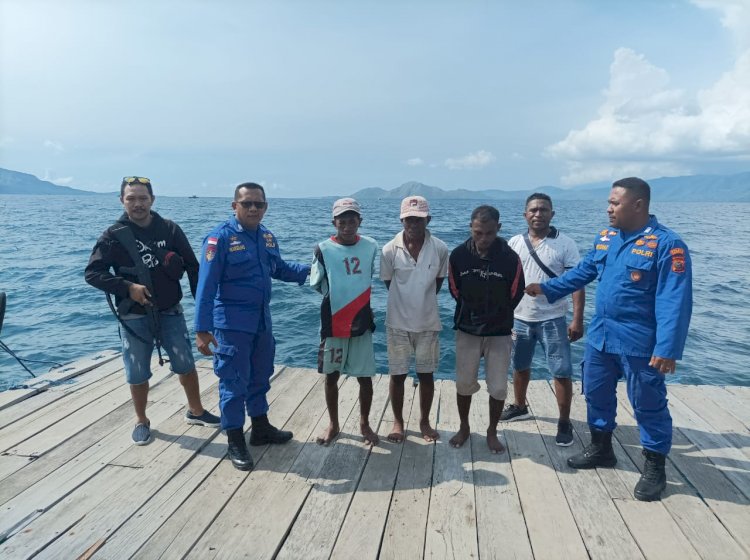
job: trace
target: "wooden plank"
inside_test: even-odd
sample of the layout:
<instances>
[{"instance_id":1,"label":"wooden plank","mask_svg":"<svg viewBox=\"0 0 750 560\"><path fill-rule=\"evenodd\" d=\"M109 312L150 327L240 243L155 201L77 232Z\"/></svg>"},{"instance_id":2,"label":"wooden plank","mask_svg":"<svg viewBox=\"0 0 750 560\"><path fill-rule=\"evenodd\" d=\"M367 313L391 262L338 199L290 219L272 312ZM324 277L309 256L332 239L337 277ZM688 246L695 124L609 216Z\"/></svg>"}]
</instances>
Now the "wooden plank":
<instances>
[{"instance_id":1,"label":"wooden plank","mask_svg":"<svg viewBox=\"0 0 750 560\"><path fill-rule=\"evenodd\" d=\"M84 373L99 366L115 359L120 354L110 350L106 350L94 355L86 357L59 368L54 369L48 373L29 380L18 388L0 392L0 411L23 401L57 383Z\"/></svg>"},{"instance_id":2,"label":"wooden plank","mask_svg":"<svg viewBox=\"0 0 750 560\"><path fill-rule=\"evenodd\" d=\"M126 403L117 409L70 439L65 444L56 448L50 452L39 458L15 456L6 456L26 459L27 464L22 470L18 471L2 481L0 485L0 504L4 503L36 483L89 448L97 443L117 428L121 428L133 415L131 403Z\"/></svg>"},{"instance_id":3,"label":"wooden plank","mask_svg":"<svg viewBox=\"0 0 750 560\"><path fill-rule=\"evenodd\" d=\"M326 447L317 444L316 439L329 424L328 415L326 411L319 418L318 423L310 434L305 444L286 473L285 478L308 480L316 483L315 477L320 473L324 463L329 455L330 446ZM342 427L351 414L354 407L358 401L358 382L348 383L347 378L343 377L340 382L339 391L339 417ZM322 389L318 395L324 412L326 408Z\"/></svg>"},{"instance_id":4,"label":"wooden plank","mask_svg":"<svg viewBox=\"0 0 750 560\"><path fill-rule=\"evenodd\" d=\"M27 525L19 532L0 546L0 558L27 558L39 553L46 547L72 530L93 510L105 501L111 509L113 503L118 501L121 493L127 493L131 487L138 485L139 472L132 469L108 466L96 475L88 482Z\"/></svg>"},{"instance_id":5,"label":"wooden plank","mask_svg":"<svg viewBox=\"0 0 750 560\"><path fill-rule=\"evenodd\" d=\"M440 439L435 446L435 459L425 542L424 558L478 558L479 554L478 548L471 451L470 441L455 450L448 442L458 429L460 424L455 399L455 389L450 382L441 381L441 396L437 429L440 434ZM478 398L474 399L474 406L481 406L488 397L485 393L480 393Z\"/></svg>"},{"instance_id":6,"label":"wooden plank","mask_svg":"<svg viewBox=\"0 0 750 560\"><path fill-rule=\"evenodd\" d=\"M58 368L56 368L45 374L37 377L25 383L26 387L30 388L43 389L81 375L87 372L119 358L121 354L119 351L106 349L96 353L82 358Z\"/></svg>"},{"instance_id":7,"label":"wooden plank","mask_svg":"<svg viewBox=\"0 0 750 560\"><path fill-rule=\"evenodd\" d=\"M328 448L328 454L314 485L292 527L286 540L278 552L278 558L328 558L331 552L369 454L369 446L364 445L359 430L359 406L354 406L342 427L342 432L332 446ZM373 381L374 391L370 418L374 425L378 425L383 415L387 399L387 391L381 389L384 376L376 376ZM359 385L355 378L348 378L345 384ZM325 525L320 523L320 519L326 519Z\"/></svg>"},{"instance_id":8,"label":"wooden plank","mask_svg":"<svg viewBox=\"0 0 750 560\"><path fill-rule=\"evenodd\" d=\"M129 436L133 426L129 423L113 431L97 444L90 447L70 461L3 504L0 510L0 542L24 526L40 511L46 511L92 477L103 468L108 461L120 454L124 449L133 446ZM157 426L175 413L180 407L166 403L156 403L148 409L153 426Z\"/></svg>"},{"instance_id":9,"label":"wooden plank","mask_svg":"<svg viewBox=\"0 0 750 560\"><path fill-rule=\"evenodd\" d=\"M403 443L403 448L392 499L381 545L380 560L398 560L405 558L420 558L424 556L427 521L429 514L433 461L436 444L424 440L420 432L409 430ZM430 418L431 426L437 426L443 388L443 383L436 380L434 398ZM412 415L418 415L418 398L414 398L412 406L414 409Z\"/></svg>"},{"instance_id":10,"label":"wooden plank","mask_svg":"<svg viewBox=\"0 0 750 560\"><path fill-rule=\"evenodd\" d=\"M486 436L486 428L489 423L489 408L480 404L471 407L471 424L473 428L471 440L474 486L477 516L477 529L479 556L482 560L511 558L518 559L532 559L533 555L521 506L507 450L499 454L491 453L487 445ZM498 436L507 447L502 429L505 425L499 424ZM482 389L479 394L484 394L486 384L481 381Z\"/></svg>"},{"instance_id":11,"label":"wooden plank","mask_svg":"<svg viewBox=\"0 0 750 560\"><path fill-rule=\"evenodd\" d=\"M684 558L699 558L698 554L662 502L641 502L633 499L633 489L640 476L640 472L617 438L613 438L613 445L618 461L615 469L599 468L597 472L631 534L646 558L673 558L677 560ZM573 398L571 416L579 434L583 434L587 443L590 438L586 421L586 406L583 398ZM614 434L619 436L626 431L637 434L633 429L635 422L628 412L621 409L617 417L621 425Z\"/></svg>"},{"instance_id":12,"label":"wooden plank","mask_svg":"<svg viewBox=\"0 0 750 560\"><path fill-rule=\"evenodd\" d=\"M661 502L676 522L684 535L702 558L741 559L748 551L748 544L740 545L738 541L747 543L750 510L748 501L736 492L721 472L714 468L701 452L678 428L673 433L673 443L666 470L668 484L662 496ZM638 430L624 384L618 384L618 410L627 413L619 416L619 426L615 434L632 460L641 468L643 461Z\"/></svg>"},{"instance_id":13,"label":"wooden plank","mask_svg":"<svg viewBox=\"0 0 750 560\"><path fill-rule=\"evenodd\" d=\"M354 495L331 555L332 559L346 560L355 557L361 560L377 558L379 549L389 510L403 449L403 444L388 442L387 437L393 429L394 421L392 407L387 405L383 420L376 429L380 438L380 445L373 447L368 458L362 477ZM419 430L419 397L412 383L406 383L404 392L403 415L406 430ZM388 390L384 386L390 382L389 378L385 378L380 385L380 391ZM435 400L432 408L437 408L439 403Z\"/></svg>"},{"instance_id":14,"label":"wooden plank","mask_svg":"<svg viewBox=\"0 0 750 560\"><path fill-rule=\"evenodd\" d=\"M312 484L302 480L288 480L279 478L270 482L258 480L248 481L237 493L242 495L241 505L235 501L224 510L195 548L188 554L187 558L199 560L249 558L257 559L274 558L296 516L302 507L312 488ZM262 515L252 515L247 512L262 512ZM274 503L272 509L266 506L270 503Z\"/></svg>"},{"instance_id":15,"label":"wooden plank","mask_svg":"<svg viewBox=\"0 0 750 560\"><path fill-rule=\"evenodd\" d=\"M526 522L533 552L536 559L557 558L589 558L586 549L550 458L535 422L516 422L505 424L504 429L510 453L511 464Z\"/></svg>"},{"instance_id":16,"label":"wooden plank","mask_svg":"<svg viewBox=\"0 0 750 560\"><path fill-rule=\"evenodd\" d=\"M19 421L27 417L34 412L66 396L65 393L58 391L44 391L33 396L33 398L29 398L23 401L23 406L11 406L4 409L0 410L0 429Z\"/></svg>"},{"instance_id":17,"label":"wooden plank","mask_svg":"<svg viewBox=\"0 0 750 560\"><path fill-rule=\"evenodd\" d=\"M737 395L730 391L728 387L704 385L700 387L700 393L712 401L718 406L739 420L744 426L746 430L750 430L750 408L737 397ZM670 391L674 386L670 385Z\"/></svg>"},{"instance_id":18,"label":"wooden plank","mask_svg":"<svg viewBox=\"0 0 750 560\"><path fill-rule=\"evenodd\" d=\"M2 410L17 404L39 393L40 389L33 389L13 388L15 389L10 389L0 392L0 410Z\"/></svg>"},{"instance_id":19,"label":"wooden plank","mask_svg":"<svg viewBox=\"0 0 750 560\"><path fill-rule=\"evenodd\" d=\"M33 413L62 399L74 392L83 393L94 388L95 384L111 381L115 375L122 375L123 366L119 360L114 360L84 373L63 384L50 386L16 405L0 410L0 429L26 418ZM62 404L57 402L56 406Z\"/></svg>"},{"instance_id":20,"label":"wooden plank","mask_svg":"<svg viewBox=\"0 0 750 560\"><path fill-rule=\"evenodd\" d=\"M31 457L25 457L10 455L0 455L0 481L8 477L20 469L26 466L35 459Z\"/></svg>"},{"instance_id":21,"label":"wooden plank","mask_svg":"<svg viewBox=\"0 0 750 560\"><path fill-rule=\"evenodd\" d=\"M229 461L222 460L226 452L225 445L218 453L219 464L210 475L153 534L132 557L143 559L161 558L166 559L181 559L192 549L240 486L251 475L262 479L277 473L282 478L296 458L307 437L311 434L316 419L322 415L323 410L321 377L302 373L287 368L280 378L294 383L288 389L294 391L299 390L304 399L299 407L282 410L275 400L271 409L275 422L295 432L295 439L282 446L269 446L251 449L256 463L254 470L250 473L235 470ZM118 535L114 536L109 550L117 550ZM272 384L272 391L282 385L277 381ZM305 394L311 382L316 384Z\"/></svg>"},{"instance_id":22,"label":"wooden plank","mask_svg":"<svg viewBox=\"0 0 750 560\"><path fill-rule=\"evenodd\" d=\"M742 451L734 447L723 434L718 433L708 422L673 395L669 400L670 411L675 424L685 436L698 446L708 458L737 488L746 498L750 498L750 473L747 458Z\"/></svg>"},{"instance_id":23,"label":"wooden plank","mask_svg":"<svg viewBox=\"0 0 750 560\"><path fill-rule=\"evenodd\" d=\"M38 557L55 559L63 557L75 557L98 550L106 541L117 530L175 476L181 476L186 464L190 463L199 451L204 447L218 434L218 430L197 426L185 425L181 412L177 412L159 426L165 440L158 439L151 444L142 448L142 451L153 454L161 449L143 468L133 470L138 474L127 491L118 493L117 507L113 508L111 503L101 503L94 508L73 528L43 550ZM112 462L118 464L122 463L119 457ZM96 476L108 476L106 471ZM180 434L175 440L168 437Z\"/></svg>"},{"instance_id":24,"label":"wooden plank","mask_svg":"<svg viewBox=\"0 0 750 560\"><path fill-rule=\"evenodd\" d=\"M185 554L215 517L225 502L210 494L202 494L203 498L209 497L207 501L202 501L197 509L190 507L187 502L200 487L211 482L206 477L217 475L219 463L228 463L223 461L226 451L225 438L217 438L200 451L194 459L181 471L177 474L140 509L123 524L111 538L102 546L97 555L107 559L130 558L152 536L173 513L183 507L190 512L190 521L194 523L194 516L200 516L207 521L199 529L193 525L192 539L187 543L181 543L177 546L189 545L183 549ZM298 376L290 375L292 383L281 394L290 398L283 401L279 398L273 399L273 409L280 424L288 429L294 427L286 420L295 416L300 403L308 394L316 378L312 376ZM267 452L259 456L258 467L266 463ZM266 482L265 472L260 471L256 477L261 481ZM215 508L212 515L208 517L205 510ZM291 447L291 443L283 446L273 446L274 449ZM170 554L177 552L170 547Z\"/></svg>"},{"instance_id":25,"label":"wooden plank","mask_svg":"<svg viewBox=\"0 0 750 560\"><path fill-rule=\"evenodd\" d=\"M713 403L711 399L706 397L706 392L703 387L675 386L670 386L670 393L676 397L711 426L715 432L719 433L735 447L743 453L746 459L750 459L750 432L744 424L727 410L720 406Z\"/></svg>"},{"instance_id":26,"label":"wooden plank","mask_svg":"<svg viewBox=\"0 0 750 560\"><path fill-rule=\"evenodd\" d=\"M579 532L592 559L602 558L644 558L600 478L596 469L588 470L578 470L570 468L567 464L567 458L575 453L568 448L557 446L555 442L557 427L558 408L555 396L549 384L545 382L530 382L526 396L534 410L537 427L542 435L548 453L566 497Z\"/></svg>"},{"instance_id":27,"label":"wooden plank","mask_svg":"<svg viewBox=\"0 0 750 560\"><path fill-rule=\"evenodd\" d=\"M82 394L74 393L58 407L54 407L41 417L28 429L19 430L20 434L8 434L4 441L18 440L18 444L6 449L8 453L19 455L40 456L54 448L103 417L124 403L131 402L130 387L117 377L101 385L97 389ZM172 375L167 367L153 369L154 375L151 380L154 385ZM42 423L48 423L46 428L38 430ZM35 431L34 435L28 436L29 431ZM91 399L98 395L96 399Z\"/></svg>"},{"instance_id":28,"label":"wooden plank","mask_svg":"<svg viewBox=\"0 0 750 560\"><path fill-rule=\"evenodd\" d=\"M115 430L129 425L132 430L132 425L129 421L133 415L132 402L126 402L102 418L69 439L64 444L57 447L29 464L21 470L4 480L0 488L0 505L33 485L92 446L96 444ZM159 396L158 385L156 390L151 390L150 397Z\"/></svg>"},{"instance_id":29,"label":"wooden plank","mask_svg":"<svg viewBox=\"0 0 750 560\"><path fill-rule=\"evenodd\" d=\"M124 376L118 375L108 375L122 370L122 364L118 362L111 362L102 366L99 372L104 374L102 381L91 385L81 390L68 393L62 391L66 397L54 405L41 408L28 416L21 426L10 425L0 430L0 449L8 449L35 435L48 428L60 420L121 387L126 387ZM32 399L12 408L25 408L26 403L34 401ZM152 368L158 362L154 359L152 363ZM158 377L163 378L164 369Z\"/></svg>"}]
</instances>

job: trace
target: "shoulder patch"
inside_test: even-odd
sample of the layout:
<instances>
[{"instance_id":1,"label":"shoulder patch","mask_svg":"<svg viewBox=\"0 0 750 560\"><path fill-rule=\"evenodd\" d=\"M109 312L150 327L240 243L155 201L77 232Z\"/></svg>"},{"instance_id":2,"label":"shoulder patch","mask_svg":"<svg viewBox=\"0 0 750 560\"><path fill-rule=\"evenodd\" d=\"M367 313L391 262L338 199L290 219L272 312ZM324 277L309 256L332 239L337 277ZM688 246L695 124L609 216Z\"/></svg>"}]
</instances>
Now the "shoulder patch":
<instances>
[{"instance_id":1,"label":"shoulder patch","mask_svg":"<svg viewBox=\"0 0 750 560\"><path fill-rule=\"evenodd\" d=\"M677 273L684 273L686 268L685 265L685 260L684 256L680 255L681 256L672 256L672 264L671 268L672 272Z\"/></svg>"}]
</instances>

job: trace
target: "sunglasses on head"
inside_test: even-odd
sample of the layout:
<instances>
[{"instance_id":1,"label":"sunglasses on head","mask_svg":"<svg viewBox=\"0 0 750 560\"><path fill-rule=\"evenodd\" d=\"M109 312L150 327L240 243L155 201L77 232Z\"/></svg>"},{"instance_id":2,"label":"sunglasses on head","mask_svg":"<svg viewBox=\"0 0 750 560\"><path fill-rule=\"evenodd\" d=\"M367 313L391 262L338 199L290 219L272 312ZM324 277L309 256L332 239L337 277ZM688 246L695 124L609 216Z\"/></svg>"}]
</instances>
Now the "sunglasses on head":
<instances>
[{"instance_id":1,"label":"sunglasses on head","mask_svg":"<svg viewBox=\"0 0 750 560\"><path fill-rule=\"evenodd\" d=\"M150 179L143 177L124 177L123 179L123 183L126 184L136 184L136 183L145 185L149 185L151 184Z\"/></svg>"},{"instance_id":2,"label":"sunglasses on head","mask_svg":"<svg viewBox=\"0 0 750 560\"><path fill-rule=\"evenodd\" d=\"M238 201L238 205L239 204L245 209L249 209L254 206L257 209L261 210L267 208L267 202L263 201Z\"/></svg>"}]
</instances>

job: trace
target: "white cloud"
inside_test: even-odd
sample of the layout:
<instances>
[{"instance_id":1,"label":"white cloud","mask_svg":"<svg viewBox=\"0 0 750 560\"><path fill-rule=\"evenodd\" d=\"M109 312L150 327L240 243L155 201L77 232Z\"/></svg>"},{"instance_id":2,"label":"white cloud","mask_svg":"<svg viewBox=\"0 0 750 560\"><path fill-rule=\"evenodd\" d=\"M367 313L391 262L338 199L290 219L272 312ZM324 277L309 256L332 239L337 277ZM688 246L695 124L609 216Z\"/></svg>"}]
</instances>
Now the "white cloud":
<instances>
[{"instance_id":1,"label":"white cloud","mask_svg":"<svg viewBox=\"0 0 750 560\"><path fill-rule=\"evenodd\" d=\"M59 142L54 141L50 140L46 139L48 140L44 140L43 145L45 148L49 148L51 149L56 153L60 153L64 151L64 149L63 145Z\"/></svg>"},{"instance_id":2,"label":"white cloud","mask_svg":"<svg viewBox=\"0 0 750 560\"><path fill-rule=\"evenodd\" d=\"M722 25L732 32L740 48L743 50L750 48L750 0L692 0L692 3L701 8L715 10L721 12L721 21Z\"/></svg>"},{"instance_id":3,"label":"white cloud","mask_svg":"<svg viewBox=\"0 0 750 560\"><path fill-rule=\"evenodd\" d=\"M63 177L59 178L55 178L50 180L50 182L51 182L58 185L68 186L72 184L74 178L72 177Z\"/></svg>"},{"instance_id":4,"label":"white cloud","mask_svg":"<svg viewBox=\"0 0 750 560\"><path fill-rule=\"evenodd\" d=\"M415 158L411 158L409 159L405 162L407 165L415 167L416 166L421 166L425 163L421 158L417 157Z\"/></svg>"},{"instance_id":5,"label":"white cloud","mask_svg":"<svg viewBox=\"0 0 750 560\"><path fill-rule=\"evenodd\" d=\"M566 162L569 173L562 178L564 185L615 178L629 174L649 177L690 172L687 162L693 159L750 159L750 50L740 55L732 69L726 73L714 84L691 97L681 90L669 88L669 73L650 63L644 56L626 48L620 48L615 52L610 71L610 81L597 117L580 129L569 132L566 138L546 148L547 155Z\"/></svg>"},{"instance_id":6,"label":"white cloud","mask_svg":"<svg viewBox=\"0 0 750 560\"><path fill-rule=\"evenodd\" d=\"M457 158L449 158L445 160L444 164L447 168L452 170L465 169L476 169L485 167L491 163L496 159L493 154L485 150L480 150L474 153L471 153L465 156Z\"/></svg>"},{"instance_id":7,"label":"white cloud","mask_svg":"<svg viewBox=\"0 0 750 560\"><path fill-rule=\"evenodd\" d=\"M6 147L12 145L15 141L16 140L12 137L8 136L3 136L0 140L0 148Z\"/></svg>"}]
</instances>

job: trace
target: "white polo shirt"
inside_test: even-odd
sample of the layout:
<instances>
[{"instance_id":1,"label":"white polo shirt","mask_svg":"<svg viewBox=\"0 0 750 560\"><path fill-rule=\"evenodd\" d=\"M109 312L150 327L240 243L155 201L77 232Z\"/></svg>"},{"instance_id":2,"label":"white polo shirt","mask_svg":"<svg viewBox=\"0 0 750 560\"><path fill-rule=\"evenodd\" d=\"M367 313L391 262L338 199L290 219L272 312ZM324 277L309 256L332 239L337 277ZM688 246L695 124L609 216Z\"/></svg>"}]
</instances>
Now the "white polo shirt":
<instances>
[{"instance_id":1,"label":"white polo shirt","mask_svg":"<svg viewBox=\"0 0 750 560\"><path fill-rule=\"evenodd\" d=\"M435 288L437 278L447 277L449 252L445 243L427 231L423 247L415 261L405 246L402 231L383 247L380 263L380 278L384 281L390 281L387 303L386 325L390 328L412 332L442 331Z\"/></svg>"},{"instance_id":2,"label":"white polo shirt","mask_svg":"<svg viewBox=\"0 0 750 560\"><path fill-rule=\"evenodd\" d=\"M551 271L560 276L567 270L576 266L580 260L580 254L574 240L562 233L558 232L558 236L554 238L547 237L536 246L536 253L540 259ZM565 316L568 309L568 298L562 298L551 305L543 294L535 297L525 295L515 310L514 317L526 321L544 321ZM526 285L533 283L543 283L550 279L537 264L529 252L522 235L516 235L510 239L509 245L520 257L522 262Z\"/></svg>"}]
</instances>

